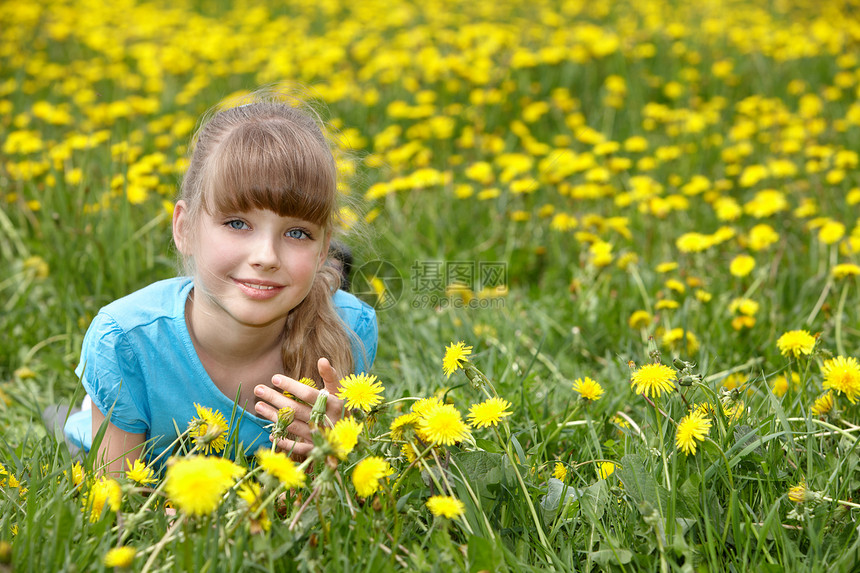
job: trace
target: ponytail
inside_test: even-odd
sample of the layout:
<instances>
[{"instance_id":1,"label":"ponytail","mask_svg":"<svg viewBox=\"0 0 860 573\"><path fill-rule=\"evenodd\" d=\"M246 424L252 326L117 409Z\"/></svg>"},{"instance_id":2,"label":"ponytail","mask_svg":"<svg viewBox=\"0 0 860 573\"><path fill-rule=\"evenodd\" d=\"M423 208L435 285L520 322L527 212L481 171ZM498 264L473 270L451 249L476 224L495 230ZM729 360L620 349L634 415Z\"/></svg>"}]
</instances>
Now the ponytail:
<instances>
[{"instance_id":1,"label":"ponytail","mask_svg":"<svg viewBox=\"0 0 860 573\"><path fill-rule=\"evenodd\" d=\"M337 313L331 299L341 281L338 271L325 264L317 273L310 291L303 301L291 311L287 318L282 345L282 353L284 368L287 375L296 379L306 377L315 381L318 388L323 388L323 381L318 370L317 363L320 357L326 357L341 377L353 373L355 361L352 352L353 340L358 340Z\"/></svg>"}]
</instances>

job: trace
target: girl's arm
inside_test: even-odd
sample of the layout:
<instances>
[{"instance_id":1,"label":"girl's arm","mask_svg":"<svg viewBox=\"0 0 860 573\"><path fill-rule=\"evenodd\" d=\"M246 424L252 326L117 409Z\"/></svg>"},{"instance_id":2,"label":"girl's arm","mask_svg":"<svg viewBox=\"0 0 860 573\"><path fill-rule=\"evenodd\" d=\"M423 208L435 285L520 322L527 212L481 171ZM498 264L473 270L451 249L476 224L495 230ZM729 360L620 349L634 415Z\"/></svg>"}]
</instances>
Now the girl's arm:
<instances>
[{"instance_id":1,"label":"girl's arm","mask_svg":"<svg viewBox=\"0 0 860 573\"><path fill-rule=\"evenodd\" d=\"M127 470L130 465L140 457L145 439L145 433L130 433L120 429L112 423L108 422L106 430L98 450L96 465L104 464L104 473L115 475ZM93 405L92 410L92 435L96 436L105 418L101 411Z\"/></svg>"}]
</instances>

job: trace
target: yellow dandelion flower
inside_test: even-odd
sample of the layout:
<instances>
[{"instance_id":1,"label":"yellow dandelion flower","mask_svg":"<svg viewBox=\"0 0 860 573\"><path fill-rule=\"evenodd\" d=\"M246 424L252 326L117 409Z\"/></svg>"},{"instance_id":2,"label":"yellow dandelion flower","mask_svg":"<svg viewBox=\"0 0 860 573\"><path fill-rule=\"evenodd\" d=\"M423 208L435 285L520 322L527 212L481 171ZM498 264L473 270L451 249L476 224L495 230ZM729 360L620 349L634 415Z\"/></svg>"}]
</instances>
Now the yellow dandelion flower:
<instances>
[{"instance_id":1,"label":"yellow dandelion flower","mask_svg":"<svg viewBox=\"0 0 860 573\"><path fill-rule=\"evenodd\" d=\"M443 371L449 379L451 374L457 370L463 367L463 361L468 361L467 357L472 353L472 346L465 346L464 342L461 341L456 344L452 343L447 347L443 360Z\"/></svg>"},{"instance_id":2,"label":"yellow dandelion flower","mask_svg":"<svg viewBox=\"0 0 860 573\"><path fill-rule=\"evenodd\" d=\"M433 408L441 404L441 400L437 397L431 397L418 400L412 404L411 410L415 413L422 417L429 411Z\"/></svg>"},{"instance_id":3,"label":"yellow dandelion flower","mask_svg":"<svg viewBox=\"0 0 860 573\"><path fill-rule=\"evenodd\" d=\"M205 454L221 452L226 446L229 427L223 415L220 411L210 409L199 404L195 403L197 417L193 419L189 422L189 435L192 437L197 448Z\"/></svg>"},{"instance_id":4,"label":"yellow dandelion flower","mask_svg":"<svg viewBox=\"0 0 860 573\"><path fill-rule=\"evenodd\" d=\"M407 434L409 430L415 430L418 426L420 418L419 414L415 412L409 412L402 415L393 420L390 427L392 439L398 441L406 439Z\"/></svg>"},{"instance_id":5,"label":"yellow dandelion flower","mask_svg":"<svg viewBox=\"0 0 860 573\"><path fill-rule=\"evenodd\" d=\"M754 269L756 264L754 258L746 254L742 254L737 256L731 261L729 269L731 275L737 277L742 277L746 276Z\"/></svg>"},{"instance_id":6,"label":"yellow dandelion flower","mask_svg":"<svg viewBox=\"0 0 860 573\"><path fill-rule=\"evenodd\" d=\"M264 447L258 450L256 454L257 460L264 471L278 479L285 488L295 488L300 487L305 483L306 475L287 455L281 452L273 452L269 449Z\"/></svg>"},{"instance_id":7,"label":"yellow dandelion flower","mask_svg":"<svg viewBox=\"0 0 860 573\"><path fill-rule=\"evenodd\" d=\"M765 249L779 240L780 236L770 225L764 224L759 224L750 229L748 240L749 240L749 247L755 251L760 251Z\"/></svg>"},{"instance_id":8,"label":"yellow dandelion flower","mask_svg":"<svg viewBox=\"0 0 860 573\"><path fill-rule=\"evenodd\" d=\"M249 514L254 514L259 511L263 500L261 485L255 482L246 482L241 485L237 492L238 497L246 504ZM252 533L256 533L262 531L269 531L271 527L271 522L265 509L261 511L256 519L252 520L251 529Z\"/></svg>"},{"instance_id":9,"label":"yellow dandelion flower","mask_svg":"<svg viewBox=\"0 0 860 573\"><path fill-rule=\"evenodd\" d=\"M381 457L371 456L360 461L356 466L352 474L352 481L357 493L359 497L365 498L375 493L380 488L380 480L394 473L388 462Z\"/></svg>"},{"instance_id":10,"label":"yellow dandelion flower","mask_svg":"<svg viewBox=\"0 0 860 573\"><path fill-rule=\"evenodd\" d=\"M157 480L154 475L154 471L146 465L146 463L137 458L126 473L127 478L141 485L148 485L156 482Z\"/></svg>"},{"instance_id":11,"label":"yellow dandelion flower","mask_svg":"<svg viewBox=\"0 0 860 573\"><path fill-rule=\"evenodd\" d=\"M434 516L443 517L450 519L463 515L464 511L464 505L457 497L437 495L430 497L426 503L427 507Z\"/></svg>"},{"instance_id":12,"label":"yellow dandelion flower","mask_svg":"<svg viewBox=\"0 0 860 573\"><path fill-rule=\"evenodd\" d=\"M668 279L664 284L665 287L680 294L684 294L686 291L686 286L680 281L676 279Z\"/></svg>"},{"instance_id":13,"label":"yellow dandelion flower","mask_svg":"<svg viewBox=\"0 0 860 573\"><path fill-rule=\"evenodd\" d=\"M553 475L557 480L564 481L566 478L568 473L567 468L564 464L560 462L556 462L554 466Z\"/></svg>"},{"instance_id":14,"label":"yellow dandelion flower","mask_svg":"<svg viewBox=\"0 0 860 573\"><path fill-rule=\"evenodd\" d=\"M745 405L743 401L738 401L733 404L723 404L722 409L723 413L729 421L736 421L740 419L745 411Z\"/></svg>"},{"instance_id":15,"label":"yellow dandelion flower","mask_svg":"<svg viewBox=\"0 0 860 573\"><path fill-rule=\"evenodd\" d=\"M832 276L837 280L853 276L857 276L860 275L860 265L849 263L842 263L842 264L835 265L831 271Z\"/></svg>"},{"instance_id":16,"label":"yellow dandelion flower","mask_svg":"<svg viewBox=\"0 0 860 573\"><path fill-rule=\"evenodd\" d=\"M333 448L337 457L342 460L345 460L347 456L354 448L358 442L358 438L364 425L351 418L341 418L328 432L327 436L329 442Z\"/></svg>"},{"instance_id":17,"label":"yellow dandelion flower","mask_svg":"<svg viewBox=\"0 0 860 573\"><path fill-rule=\"evenodd\" d=\"M748 375L743 373L736 372L727 376L723 381L723 387L728 390L732 390L740 387L744 385L748 380Z\"/></svg>"},{"instance_id":18,"label":"yellow dandelion flower","mask_svg":"<svg viewBox=\"0 0 860 573\"><path fill-rule=\"evenodd\" d=\"M111 548L105 555L103 559L103 562L106 567L110 567L129 568L132 564L136 554L136 550L132 547L127 546Z\"/></svg>"},{"instance_id":19,"label":"yellow dandelion flower","mask_svg":"<svg viewBox=\"0 0 860 573\"><path fill-rule=\"evenodd\" d=\"M811 499L810 492L804 479L797 485L790 488L788 494L789 500L795 503L802 503Z\"/></svg>"},{"instance_id":20,"label":"yellow dandelion flower","mask_svg":"<svg viewBox=\"0 0 860 573\"><path fill-rule=\"evenodd\" d=\"M581 398L585 400L595 401L601 398L604 393L604 390L600 384L589 377L582 378L577 378L574 382L572 388L575 392L579 393Z\"/></svg>"},{"instance_id":21,"label":"yellow dandelion flower","mask_svg":"<svg viewBox=\"0 0 860 573\"><path fill-rule=\"evenodd\" d=\"M244 469L227 459L207 456L191 456L169 462L165 480L165 490L172 503L180 510L190 515L208 515L219 507L223 494L245 473Z\"/></svg>"},{"instance_id":22,"label":"yellow dandelion flower","mask_svg":"<svg viewBox=\"0 0 860 573\"><path fill-rule=\"evenodd\" d=\"M772 393L780 398L786 394L789 385L787 377L784 375L779 375L773 378L771 388L772 386Z\"/></svg>"},{"instance_id":23,"label":"yellow dandelion flower","mask_svg":"<svg viewBox=\"0 0 860 573\"><path fill-rule=\"evenodd\" d=\"M439 404L429 409L422 417L419 426L419 435L424 441L435 444L451 445L462 440L468 436L468 428L463 421L460 413L453 405L445 404Z\"/></svg>"},{"instance_id":24,"label":"yellow dandelion flower","mask_svg":"<svg viewBox=\"0 0 860 573\"><path fill-rule=\"evenodd\" d=\"M498 397L494 397L488 399L481 403L472 405L469 414L470 422L473 427L485 427L498 425L502 418L509 416L513 413L505 410L511 406L508 401Z\"/></svg>"},{"instance_id":25,"label":"yellow dandelion flower","mask_svg":"<svg viewBox=\"0 0 860 573\"><path fill-rule=\"evenodd\" d=\"M816 416L822 416L828 413L833 409L834 403L834 398L832 392L830 390L815 400L814 404L810 409L811 413Z\"/></svg>"},{"instance_id":26,"label":"yellow dandelion flower","mask_svg":"<svg viewBox=\"0 0 860 573\"><path fill-rule=\"evenodd\" d=\"M703 442L708 433L711 426L711 421L697 411L693 411L683 418L678 424L676 436L676 448L688 455L694 455L696 451L697 442Z\"/></svg>"},{"instance_id":27,"label":"yellow dandelion flower","mask_svg":"<svg viewBox=\"0 0 860 573\"><path fill-rule=\"evenodd\" d=\"M652 318L648 312L643 310L636 310L629 316L628 323L629 327L637 330L642 328L646 328L651 324Z\"/></svg>"},{"instance_id":28,"label":"yellow dandelion flower","mask_svg":"<svg viewBox=\"0 0 860 573\"><path fill-rule=\"evenodd\" d=\"M384 391L384 388L374 375L370 375L362 373L358 375L352 374L340 380L341 387L338 390L337 397L346 401L346 407L352 409L358 408L368 413L373 407L382 402L383 398L380 394Z\"/></svg>"},{"instance_id":29,"label":"yellow dandelion flower","mask_svg":"<svg viewBox=\"0 0 860 573\"><path fill-rule=\"evenodd\" d=\"M756 314L760 307L759 303L749 298L742 297L740 298L736 298L731 301L729 305L729 311L733 313L740 313L747 316L752 316Z\"/></svg>"},{"instance_id":30,"label":"yellow dandelion flower","mask_svg":"<svg viewBox=\"0 0 860 573\"><path fill-rule=\"evenodd\" d=\"M665 273L673 271L678 269L679 265L677 262L669 261L667 262L663 262L658 264L655 268L656 272L661 273Z\"/></svg>"},{"instance_id":31,"label":"yellow dandelion flower","mask_svg":"<svg viewBox=\"0 0 860 573\"><path fill-rule=\"evenodd\" d=\"M826 244L833 244L841 240L845 233L846 228L843 223L835 221L827 221L820 227L818 237L820 241Z\"/></svg>"},{"instance_id":32,"label":"yellow dandelion flower","mask_svg":"<svg viewBox=\"0 0 860 573\"><path fill-rule=\"evenodd\" d=\"M79 488L83 484L86 477L86 473L82 466L80 462L75 462L71 469L71 478L73 483L76 488ZM64 470L63 473L64 475L68 476L68 472Z\"/></svg>"},{"instance_id":33,"label":"yellow dandelion flower","mask_svg":"<svg viewBox=\"0 0 860 573\"><path fill-rule=\"evenodd\" d=\"M658 301L655 305L655 310L673 310L679 308L680 304L677 301L668 299L663 299Z\"/></svg>"},{"instance_id":34,"label":"yellow dandelion flower","mask_svg":"<svg viewBox=\"0 0 860 573\"><path fill-rule=\"evenodd\" d=\"M669 392L675 389L673 381L677 379L677 374L673 369L661 364L646 364L632 373L631 385L636 385L635 392L647 396L659 397L664 392Z\"/></svg>"},{"instance_id":35,"label":"yellow dandelion flower","mask_svg":"<svg viewBox=\"0 0 860 573\"><path fill-rule=\"evenodd\" d=\"M116 512L120 509L121 501L121 488L118 482L112 479L102 477L92 485L89 494L85 503L86 507L90 508L90 520L93 524L98 521L104 508L107 507L112 511Z\"/></svg>"},{"instance_id":36,"label":"yellow dandelion flower","mask_svg":"<svg viewBox=\"0 0 860 573\"><path fill-rule=\"evenodd\" d=\"M662 337L662 344L663 346L676 351L682 350L682 343L684 351L689 355L694 354L698 351L699 345L698 339L693 333L678 327L665 332Z\"/></svg>"},{"instance_id":37,"label":"yellow dandelion flower","mask_svg":"<svg viewBox=\"0 0 860 573\"><path fill-rule=\"evenodd\" d=\"M302 377L297 381L304 385L316 389L317 385L315 381L310 378L306 377ZM287 397L297 401L297 402L304 403L303 401L295 397L294 395L287 391L284 391L283 394Z\"/></svg>"},{"instance_id":38,"label":"yellow dandelion flower","mask_svg":"<svg viewBox=\"0 0 860 573\"><path fill-rule=\"evenodd\" d=\"M691 232L681 235L676 241L676 246L681 253L693 253L705 251L714 245L714 241L711 236L696 232Z\"/></svg>"},{"instance_id":39,"label":"yellow dandelion flower","mask_svg":"<svg viewBox=\"0 0 860 573\"><path fill-rule=\"evenodd\" d=\"M823 385L824 389L833 389L845 395L852 404L856 402L856 397L860 392L860 365L856 359L852 357L837 356L824 362L822 366L822 373L824 378Z\"/></svg>"},{"instance_id":40,"label":"yellow dandelion flower","mask_svg":"<svg viewBox=\"0 0 860 573\"><path fill-rule=\"evenodd\" d=\"M605 479L614 473L617 465L613 462L602 462L598 464L597 471L600 479Z\"/></svg>"},{"instance_id":41,"label":"yellow dandelion flower","mask_svg":"<svg viewBox=\"0 0 860 573\"><path fill-rule=\"evenodd\" d=\"M792 330L781 335L776 344L782 355L786 356L793 355L796 359L803 355L810 355L814 348L816 341L815 337L805 330Z\"/></svg>"},{"instance_id":42,"label":"yellow dandelion flower","mask_svg":"<svg viewBox=\"0 0 860 573\"><path fill-rule=\"evenodd\" d=\"M404 444L401 448L401 452L407 460L410 463L414 462L417 458L416 454L411 445L412 444Z\"/></svg>"}]
</instances>

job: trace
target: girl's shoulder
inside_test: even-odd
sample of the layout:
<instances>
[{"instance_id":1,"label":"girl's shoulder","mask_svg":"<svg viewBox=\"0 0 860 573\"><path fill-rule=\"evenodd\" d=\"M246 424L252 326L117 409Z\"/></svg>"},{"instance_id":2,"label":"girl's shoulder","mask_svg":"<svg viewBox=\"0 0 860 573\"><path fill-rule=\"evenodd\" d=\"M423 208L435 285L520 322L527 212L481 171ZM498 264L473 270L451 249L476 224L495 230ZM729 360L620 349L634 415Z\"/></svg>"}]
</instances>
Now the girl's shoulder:
<instances>
[{"instance_id":1,"label":"girl's shoulder","mask_svg":"<svg viewBox=\"0 0 860 573\"><path fill-rule=\"evenodd\" d=\"M332 301L336 310L343 320L354 330L362 324L376 321L376 312L371 306L357 298L354 294L339 290L334 293Z\"/></svg>"},{"instance_id":2,"label":"girl's shoulder","mask_svg":"<svg viewBox=\"0 0 860 573\"><path fill-rule=\"evenodd\" d=\"M163 318L169 319L184 316L186 299L193 285L191 277L177 277L156 282L116 300L102 308L99 314L108 316L125 330Z\"/></svg>"}]
</instances>

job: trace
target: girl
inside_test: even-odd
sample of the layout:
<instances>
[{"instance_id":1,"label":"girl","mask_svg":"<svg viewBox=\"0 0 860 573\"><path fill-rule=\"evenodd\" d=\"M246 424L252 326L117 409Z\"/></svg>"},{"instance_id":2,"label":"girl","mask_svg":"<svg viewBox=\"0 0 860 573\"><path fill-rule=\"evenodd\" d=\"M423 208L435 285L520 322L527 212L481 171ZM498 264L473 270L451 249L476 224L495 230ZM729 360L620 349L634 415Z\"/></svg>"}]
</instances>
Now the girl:
<instances>
[{"instance_id":1,"label":"girl","mask_svg":"<svg viewBox=\"0 0 860 573\"><path fill-rule=\"evenodd\" d=\"M337 212L336 167L331 151L317 123L301 109L275 100L254 102L216 113L198 133L173 216L173 238L189 276L157 282L104 307L87 330L77 372L92 402L92 409L68 418L66 436L87 449L105 419L108 424L96 458L117 472L140 457L158 458L197 415L196 404L219 411L229 420L237 404L231 428L248 456L270 439L265 427L276 420L279 407L291 406L296 418L289 428L296 440L280 440L278 447L302 456L310 450L309 407L285 396L284 391L312 405L320 391L297 381L305 376L334 394L341 373L365 371L376 357L377 329L374 310L351 295L336 289L341 276L325 262ZM342 401L329 397L327 416L334 421L341 416Z\"/></svg>"}]
</instances>

